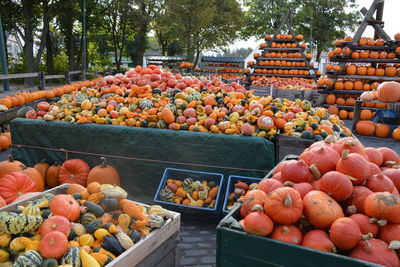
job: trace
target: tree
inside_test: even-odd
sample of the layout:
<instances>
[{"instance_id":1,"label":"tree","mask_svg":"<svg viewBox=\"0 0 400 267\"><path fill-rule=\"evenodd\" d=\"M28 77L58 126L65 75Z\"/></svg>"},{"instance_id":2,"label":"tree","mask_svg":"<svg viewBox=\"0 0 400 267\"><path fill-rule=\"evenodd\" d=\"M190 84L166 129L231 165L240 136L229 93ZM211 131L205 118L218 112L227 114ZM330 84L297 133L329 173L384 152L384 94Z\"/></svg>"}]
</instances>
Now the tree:
<instances>
[{"instance_id":1,"label":"tree","mask_svg":"<svg viewBox=\"0 0 400 267\"><path fill-rule=\"evenodd\" d=\"M201 52L205 49L212 49L218 46L225 46L237 37L243 22L242 18L244 14L236 0L204 0L200 1L194 0L166 0L166 4L168 12L176 21L176 26L180 42L185 46L187 56L187 60L192 61L197 64Z\"/></svg>"},{"instance_id":2,"label":"tree","mask_svg":"<svg viewBox=\"0 0 400 267\"><path fill-rule=\"evenodd\" d=\"M346 30L354 30L360 17L358 11L348 12L348 10L355 10L356 6L356 0L298 0L299 9L295 16L294 23L296 32L303 34L306 40L313 43L317 52L316 59L320 60L321 53L331 47L334 40L344 38Z\"/></svg>"},{"instance_id":3,"label":"tree","mask_svg":"<svg viewBox=\"0 0 400 267\"><path fill-rule=\"evenodd\" d=\"M170 55L168 52L168 48L172 46L176 43L176 39L178 35L176 29L177 29L175 21L173 17L168 14L167 9L162 9L158 15L154 19L152 23L152 28L154 31L161 49L163 55Z\"/></svg>"},{"instance_id":4,"label":"tree","mask_svg":"<svg viewBox=\"0 0 400 267\"><path fill-rule=\"evenodd\" d=\"M282 14L287 14L290 10L294 11L297 3L293 3L288 0L245 0L244 3L245 7L248 8L245 18L245 25L242 30L242 37L246 38L254 36L259 38L263 38L265 34L273 34L276 30L282 21Z\"/></svg>"}]
</instances>

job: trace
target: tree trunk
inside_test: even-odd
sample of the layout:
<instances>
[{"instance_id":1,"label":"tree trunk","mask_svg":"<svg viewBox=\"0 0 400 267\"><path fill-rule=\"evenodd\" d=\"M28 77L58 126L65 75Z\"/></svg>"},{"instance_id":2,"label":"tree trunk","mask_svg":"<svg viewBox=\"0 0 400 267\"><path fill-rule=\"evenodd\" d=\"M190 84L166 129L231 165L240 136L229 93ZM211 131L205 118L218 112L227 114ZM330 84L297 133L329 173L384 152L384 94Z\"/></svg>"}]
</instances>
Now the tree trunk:
<instances>
[{"instance_id":1,"label":"tree trunk","mask_svg":"<svg viewBox=\"0 0 400 267\"><path fill-rule=\"evenodd\" d=\"M192 66L193 71L196 67L198 63L199 58L201 51L200 49L196 49L196 53L193 68Z\"/></svg>"},{"instance_id":2,"label":"tree trunk","mask_svg":"<svg viewBox=\"0 0 400 267\"><path fill-rule=\"evenodd\" d=\"M139 44L138 47L138 55L137 53L138 59L138 65L143 65L143 58L146 50L147 44L147 25L142 25L138 33Z\"/></svg>"},{"instance_id":3,"label":"tree trunk","mask_svg":"<svg viewBox=\"0 0 400 267\"><path fill-rule=\"evenodd\" d=\"M27 0L23 0L22 3L23 9L23 13L25 20L25 47L26 67L26 71L27 73L34 72L34 62L33 39L33 20L32 22L33 14L33 8L34 4L33 1ZM35 84L33 78L26 78L25 81L25 86L27 87L31 87Z\"/></svg>"},{"instance_id":4,"label":"tree trunk","mask_svg":"<svg viewBox=\"0 0 400 267\"><path fill-rule=\"evenodd\" d=\"M73 26L73 18L70 16L68 16L66 26L66 44L68 60L68 70L72 71L73 70L74 70L75 61L74 54L74 45Z\"/></svg>"},{"instance_id":5,"label":"tree trunk","mask_svg":"<svg viewBox=\"0 0 400 267\"><path fill-rule=\"evenodd\" d=\"M320 60L320 59L322 51L319 47L317 47L316 62L318 62L319 64Z\"/></svg>"},{"instance_id":6,"label":"tree trunk","mask_svg":"<svg viewBox=\"0 0 400 267\"><path fill-rule=\"evenodd\" d=\"M48 29L46 43L46 51L47 55L46 56L46 61L47 73L49 74L53 74L55 73L54 66L54 59L52 42L51 37L51 32L49 28Z\"/></svg>"}]
</instances>

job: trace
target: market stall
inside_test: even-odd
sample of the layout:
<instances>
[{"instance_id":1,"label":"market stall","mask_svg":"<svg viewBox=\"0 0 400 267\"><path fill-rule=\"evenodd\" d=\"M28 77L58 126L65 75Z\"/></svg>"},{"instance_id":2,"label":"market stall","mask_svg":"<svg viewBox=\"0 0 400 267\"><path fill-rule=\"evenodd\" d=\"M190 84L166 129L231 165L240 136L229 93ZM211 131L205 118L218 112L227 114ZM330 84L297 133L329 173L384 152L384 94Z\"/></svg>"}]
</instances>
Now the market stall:
<instances>
[{"instance_id":1,"label":"market stall","mask_svg":"<svg viewBox=\"0 0 400 267\"><path fill-rule=\"evenodd\" d=\"M198 74L213 76L221 77L223 79L227 81L242 81L245 79L245 75L250 71L244 68L244 60L240 57L223 57L207 56L203 56L200 61L198 66L195 70Z\"/></svg>"}]
</instances>

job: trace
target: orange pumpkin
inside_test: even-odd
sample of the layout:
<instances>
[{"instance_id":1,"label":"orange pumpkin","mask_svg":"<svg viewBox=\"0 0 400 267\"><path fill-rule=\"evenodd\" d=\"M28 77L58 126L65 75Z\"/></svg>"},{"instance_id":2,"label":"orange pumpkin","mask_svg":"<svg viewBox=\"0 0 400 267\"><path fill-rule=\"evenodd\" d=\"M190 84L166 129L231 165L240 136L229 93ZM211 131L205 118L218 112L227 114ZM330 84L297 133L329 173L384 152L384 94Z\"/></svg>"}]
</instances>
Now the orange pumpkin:
<instances>
[{"instance_id":1,"label":"orange pumpkin","mask_svg":"<svg viewBox=\"0 0 400 267\"><path fill-rule=\"evenodd\" d=\"M21 168L23 169L22 172L27 175L36 183L37 189L36 191L39 192L43 192L44 190L44 183L43 178L39 171L37 169L29 167L22 165Z\"/></svg>"},{"instance_id":2,"label":"orange pumpkin","mask_svg":"<svg viewBox=\"0 0 400 267\"><path fill-rule=\"evenodd\" d=\"M377 123L375 127L375 136L379 137L384 138L388 137L390 132L390 127L388 125L384 124L381 124Z\"/></svg>"},{"instance_id":3,"label":"orange pumpkin","mask_svg":"<svg viewBox=\"0 0 400 267\"><path fill-rule=\"evenodd\" d=\"M372 111L368 109L363 109L360 114L360 119L363 120L370 120L372 117Z\"/></svg>"},{"instance_id":4,"label":"orange pumpkin","mask_svg":"<svg viewBox=\"0 0 400 267\"><path fill-rule=\"evenodd\" d=\"M80 207L78 203L71 195L63 194L59 194L50 200L50 208L51 212L55 215L58 215L66 217L69 221L76 221L79 217L81 212Z\"/></svg>"},{"instance_id":5,"label":"orange pumpkin","mask_svg":"<svg viewBox=\"0 0 400 267\"><path fill-rule=\"evenodd\" d=\"M336 104L339 105L345 105L345 100L342 98L340 97L336 99Z\"/></svg>"},{"instance_id":6,"label":"orange pumpkin","mask_svg":"<svg viewBox=\"0 0 400 267\"><path fill-rule=\"evenodd\" d=\"M86 190L86 188L79 184L73 183L75 184L70 184L66 192L67 192L67 194L71 195L75 193L80 193L85 190Z\"/></svg>"},{"instance_id":7,"label":"orange pumpkin","mask_svg":"<svg viewBox=\"0 0 400 267\"><path fill-rule=\"evenodd\" d=\"M342 119L347 119L348 117L348 112L345 110L340 110L339 114L339 118Z\"/></svg>"},{"instance_id":8,"label":"orange pumpkin","mask_svg":"<svg viewBox=\"0 0 400 267\"><path fill-rule=\"evenodd\" d=\"M59 185L58 179L59 173L59 171L61 167L62 166L56 163L48 168L46 175L46 184L50 187L54 187L58 185Z\"/></svg>"},{"instance_id":9,"label":"orange pumpkin","mask_svg":"<svg viewBox=\"0 0 400 267\"><path fill-rule=\"evenodd\" d=\"M35 182L27 175L20 171L12 172L1 177L0 182L0 196L9 204L22 195L26 193L32 192L36 192L37 186Z\"/></svg>"},{"instance_id":10,"label":"orange pumpkin","mask_svg":"<svg viewBox=\"0 0 400 267\"><path fill-rule=\"evenodd\" d=\"M290 187L282 187L274 190L269 194L267 200L264 205L264 209L266 214L273 219L273 221L278 223L285 224L290 224L296 222L300 218L302 214L303 206L302 200L300 194L294 189Z\"/></svg>"},{"instance_id":11,"label":"orange pumpkin","mask_svg":"<svg viewBox=\"0 0 400 267\"><path fill-rule=\"evenodd\" d=\"M336 116L339 112L339 110L337 106L335 105L330 105L328 108L328 113L331 114L336 114Z\"/></svg>"},{"instance_id":12,"label":"orange pumpkin","mask_svg":"<svg viewBox=\"0 0 400 267\"><path fill-rule=\"evenodd\" d=\"M336 102L336 96L334 94L330 94L328 95L327 95L326 99L326 103L330 105L335 104ZM338 82L336 82L335 87L337 83Z\"/></svg>"},{"instance_id":13,"label":"orange pumpkin","mask_svg":"<svg viewBox=\"0 0 400 267\"><path fill-rule=\"evenodd\" d=\"M348 65L346 68L346 70L347 74L352 75L356 74L357 70L356 66L354 65Z\"/></svg>"},{"instance_id":14,"label":"orange pumpkin","mask_svg":"<svg viewBox=\"0 0 400 267\"><path fill-rule=\"evenodd\" d=\"M9 155L7 160L0 162L0 178L4 176L6 174L16 171L22 171L22 167L20 166L23 166L22 162L14 160L12 156L10 155Z\"/></svg>"},{"instance_id":15,"label":"orange pumpkin","mask_svg":"<svg viewBox=\"0 0 400 267\"><path fill-rule=\"evenodd\" d=\"M62 233L60 232L54 231L47 234L40 240L39 249L40 254L45 258L53 258L57 259L62 257L67 250L68 248L68 240L66 236Z\"/></svg>"},{"instance_id":16,"label":"orange pumpkin","mask_svg":"<svg viewBox=\"0 0 400 267\"><path fill-rule=\"evenodd\" d=\"M369 136L369 135L373 135L375 131L375 126L373 122L368 120L360 120L356 125L356 130L358 134Z\"/></svg>"},{"instance_id":17,"label":"orange pumpkin","mask_svg":"<svg viewBox=\"0 0 400 267\"><path fill-rule=\"evenodd\" d=\"M87 163L80 159L70 159L66 161L65 161L61 167L59 171L58 180L59 184L68 183L77 183L86 186L87 177L89 173L90 169L89 165Z\"/></svg>"},{"instance_id":18,"label":"orange pumpkin","mask_svg":"<svg viewBox=\"0 0 400 267\"><path fill-rule=\"evenodd\" d=\"M383 102L396 102L400 100L400 83L396 82L384 82L379 85L377 90L378 100L382 101Z\"/></svg>"},{"instance_id":19,"label":"orange pumpkin","mask_svg":"<svg viewBox=\"0 0 400 267\"><path fill-rule=\"evenodd\" d=\"M400 141L400 126L398 127L393 131L392 136L393 139Z\"/></svg>"},{"instance_id":20,"label":"orange pumpkin","mask_svg":"<svg viewBox=\"0 0 400 267\"><path fill-rule=\"evenodd\" d=\"M87 178L87 185L88 185L93 182L97 182L100 184L111 184L120 185L120 177L118 172L115 168L110 165L106 164L106 159L103 157L101 158L102 162L100 165L96 166L90 170L90 171Z\"/></svg>"}]
</instances>

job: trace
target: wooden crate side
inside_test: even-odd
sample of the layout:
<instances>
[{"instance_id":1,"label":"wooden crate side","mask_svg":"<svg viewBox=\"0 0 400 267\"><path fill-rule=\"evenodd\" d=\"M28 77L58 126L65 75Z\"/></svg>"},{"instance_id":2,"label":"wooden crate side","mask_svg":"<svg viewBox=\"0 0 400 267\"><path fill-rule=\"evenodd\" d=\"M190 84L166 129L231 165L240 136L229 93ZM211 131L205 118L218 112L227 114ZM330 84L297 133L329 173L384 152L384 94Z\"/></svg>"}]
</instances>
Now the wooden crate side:
<instances>
[{"instance_id":1,"label":"wooden crate side","mask_svg":"<svg viewBox=\"0 0 400 267\"><path fill-rule=\"evenodd\" d=\"M293 101L297 99L304 99L304 95L305 91L295 90L291 90L275 89L274 92L274 98L285 98Z\"/></svg>"},{"instance_id":2,"label":"wooden crate side","mask_svg":"<svg viewBox=\"0 0 400 267\"><path fill-rule=\"evenodd\" d=\"M275 145L276 153L276 162L280 162L285 156L290 155L299 155L307 148L314 143L314 141L295 137L278 134L276 137L276 147Z\"/></svg>"}]
</instances>

